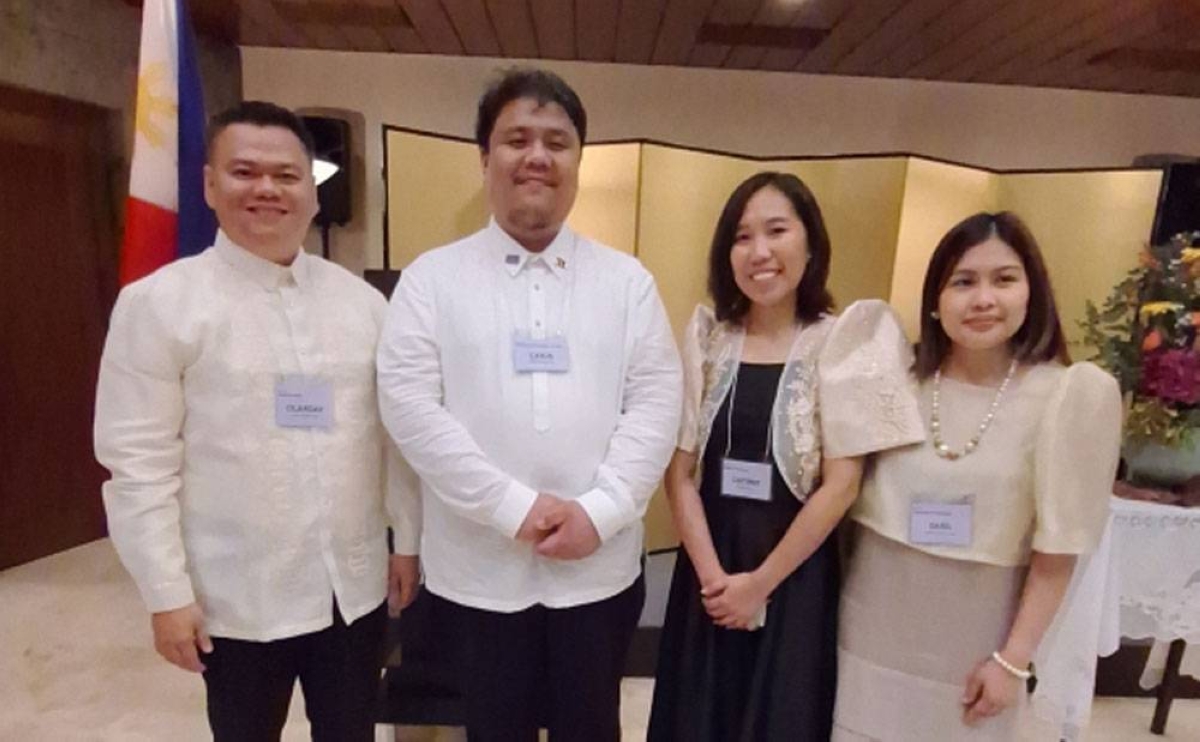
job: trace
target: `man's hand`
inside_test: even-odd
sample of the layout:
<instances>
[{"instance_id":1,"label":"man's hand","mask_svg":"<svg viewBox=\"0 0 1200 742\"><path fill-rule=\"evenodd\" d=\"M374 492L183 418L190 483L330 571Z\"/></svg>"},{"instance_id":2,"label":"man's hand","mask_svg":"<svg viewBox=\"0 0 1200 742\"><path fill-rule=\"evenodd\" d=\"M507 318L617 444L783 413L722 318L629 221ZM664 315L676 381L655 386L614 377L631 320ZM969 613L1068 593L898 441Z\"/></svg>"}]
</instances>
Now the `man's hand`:
<instances>
[{"instance_id":1,"label":"man's hand","mask_svg":"<svg viewBox=\"0 0 1200 742\"><path fill-rule=\"evenodd\" d=\"M393 617L399 616L402 610L408 607L414 600L419 589L420 569L418 555L398 555L392 554L389 558L387 603L389 615Z\"/></svg>"},{"instance_id":2,"label":"man's hand","mask_svg":"<svg viewBox=\"0 0 1200 742\"><path fill-rule=\"evenodd\" d=\"M197 603L193 603L183 608L151 614L155 648L159 654L171 663L185 670L200 673L204 672L205 667L200 660L197 649L206 654L213 652L213 645L205 630L203 613Z\"/></svg>"},{"instance_id":3,"label":"man's hand","mask_svg":"<svg viewBox=\"0 0 1200 742\"><path fill-rule=\"evenodd\" d=\"M554 526L550 525L553 521L549 520L549 516L565 503L559 498L545 493L539 493L534 503L520 527L516 535L517 540L537 544L547 537Z\"/></svg>"},{"instance_id":4,"label":"man's hand","mask_svg":"<svg viewBox=\"0 0 1200 742\"><path fill-rule=\"evenodd\" d=\"M559 506L545 516L539 525L550 532L538 542L535 548L540 555L552 558L568 560L581 559L590 555L598 549L601 543L599 535L593 523L581 505L574 501L560 501Z\"/></svg>"},{"instance_id":5,"label":"man's hand","mask_svg":"<svg viewBox=\"0 0 1200 742\"><path fill-rule=\"evenodd\" d=\"M718 580L703 587L701 592L703 605L706 611L716 624L728 629L752 630L757 628L757 618L767 602L770 592L760 576L755 571L730 575L723 581Z\"/></svg>"},{"instance_id":6,"label":"man's hand","mask_svg":"<svg viewBox=\"0 0 1200 742\"><path fill-rule=\"evenodd\" d=\"M966 725L974 726L984 719L998 714L1014 704L1022 688L1023 682L1011 674L988 657L976 665L967 678L964 694L961 700L964 707L963 720Z\"/></svg>"}]
</instances>

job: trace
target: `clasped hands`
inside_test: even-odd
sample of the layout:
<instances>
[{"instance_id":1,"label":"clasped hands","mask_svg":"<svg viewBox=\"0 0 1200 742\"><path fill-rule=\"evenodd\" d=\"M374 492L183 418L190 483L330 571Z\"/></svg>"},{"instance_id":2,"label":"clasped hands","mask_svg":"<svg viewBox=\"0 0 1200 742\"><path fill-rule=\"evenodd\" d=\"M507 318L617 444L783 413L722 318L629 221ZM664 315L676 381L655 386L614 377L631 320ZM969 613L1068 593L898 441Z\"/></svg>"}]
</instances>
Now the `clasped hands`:
<instances>
[{"instance_id":1,"label":"clasped hands","mask_svg":"<svg viewBox=\"0 0 1200 742\"><path fill-rule=\"evenodd\" d=\"M599 534L587 513L577 501L563 499L546 493L539 493L516 535L516 539L532 544L536 552L545 557L567 560L581 559L595 552L601 544Z\"/></svg>"},{"instance_id":2,"label":"clasped hands","mask_svg":"<svg viewBox=\"0 0 1200 742\"><path fill-rule=\"evenodd\" d=\"M729 629L754 630L760 628L758 617L764 609L773 589L759 572L743 572L730 575L721 570L716 572L701 579L701 599L705 610L716 625Z\"/></svg>"}]
</instances>

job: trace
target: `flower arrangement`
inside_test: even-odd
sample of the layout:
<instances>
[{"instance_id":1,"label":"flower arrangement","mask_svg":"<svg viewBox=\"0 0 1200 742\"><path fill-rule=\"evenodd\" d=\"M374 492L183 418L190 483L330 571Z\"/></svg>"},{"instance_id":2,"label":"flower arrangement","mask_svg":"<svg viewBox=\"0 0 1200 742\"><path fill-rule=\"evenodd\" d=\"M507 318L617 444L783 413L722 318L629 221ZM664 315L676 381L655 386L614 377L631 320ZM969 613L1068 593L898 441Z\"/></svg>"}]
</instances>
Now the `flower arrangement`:
<instances>
[{"instance_id":1,"label":"flower arrangement","mask_svg":"<svg viewBox=\"0 0 1200 742\"><path fill-rule=\"evenodd\" d=\"M1085 331L1085 341L1097 351L1091 359L1113 374L1131 402L1125 425L1126 442L1137 444L1153 443L1174 448L1191 445L1200 425L1200 243L1200 232L1179 234L1166 244L1144 248L1137 267L1114 287L1101 308L1088 301L1085 319L1080 323Z\"/></svg>"}]
</instances>

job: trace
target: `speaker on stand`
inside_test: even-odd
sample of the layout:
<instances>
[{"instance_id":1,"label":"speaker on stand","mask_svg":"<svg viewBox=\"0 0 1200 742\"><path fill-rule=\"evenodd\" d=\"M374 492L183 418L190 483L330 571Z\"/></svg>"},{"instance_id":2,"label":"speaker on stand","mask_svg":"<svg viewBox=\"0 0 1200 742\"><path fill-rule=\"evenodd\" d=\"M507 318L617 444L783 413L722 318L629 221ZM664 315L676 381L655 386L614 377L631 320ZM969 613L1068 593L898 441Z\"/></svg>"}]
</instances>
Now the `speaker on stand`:
<instances>
[{"instance_id":1,"label":"speaker on stand","mask_svg":"<svg viewBox=\"0 0 1200 742\"><path fill-rule=\"evenodd\" d=\"M351 166L350 123L342 119L320 116L302 116L302 120L313 136L315 146L314 175L317 179L319 210L314 220L320 229L322 238L322 256L328 259L330 255L330 230L333 225L344 226L351 218Z\"/></svg>"},{"instance_id":2,"label":"speaker on stand","mask_svg":"<svg viewBox=\"0 0 1200 742\"><path fill-rule=\"evenodd\" d=\"M1175 235L1186 232L1200 231L1200 163L1175 162L1166 167L1155 218L1151 240L1152 244L1163 244Z\"/></svg>"}]
</instances>

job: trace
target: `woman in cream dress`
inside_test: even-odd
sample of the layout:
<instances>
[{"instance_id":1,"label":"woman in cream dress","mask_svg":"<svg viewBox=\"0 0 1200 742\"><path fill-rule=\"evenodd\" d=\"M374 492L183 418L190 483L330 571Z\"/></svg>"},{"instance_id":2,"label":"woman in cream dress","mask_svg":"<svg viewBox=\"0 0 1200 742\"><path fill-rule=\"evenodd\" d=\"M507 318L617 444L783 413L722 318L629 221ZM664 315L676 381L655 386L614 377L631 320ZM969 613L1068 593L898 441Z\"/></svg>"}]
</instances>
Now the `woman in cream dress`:
<instances>
[{"instance_id":1,"label":"woman in cream dress","mask_svg":"<svg viewBox=\"0 0 1200 742\"><path fill-rule=\"evenodd\" d=\"M910 349L893 315L883 302L859 302L835 319L826 313L832 303L825 288L830 256L829 239L814 197L798 178L780 173L759 173L741 184L730 197L715 230L710 259L710 290L715 308L698 307L684 338L685 407L677 451L667 472L666 490L685 549L679 554L666 615L648 739L663 742L752 742L828 740L836 679L836 638L839 573L837 547L830 535L858 492L863 454L920 440L923 434L915 397L906 394Z\"/></svg>"},{"instance_id":2,"label":"woman in cream dress","mask_svg":"<svg viewBox=\"0 0 1200 742\"><path fill-rule=\"evenodd\" d=\"M924 443L879 454L868 467L861 496L850 515L859 525L843 591L839 640L839 680L833 740L899 742L1016 739L1019 713L1032 658L1063 597L1078 555L1089 552L1101 537L1118 456L1121 401L1116 381L1091 363L1067 364L1065 344L1048 276L1034 238L1015 215L1004 213L974 215L953 228L936 247L924 280L920 337L914 369L929 435Z\"/></svg>"}]
</instances>

